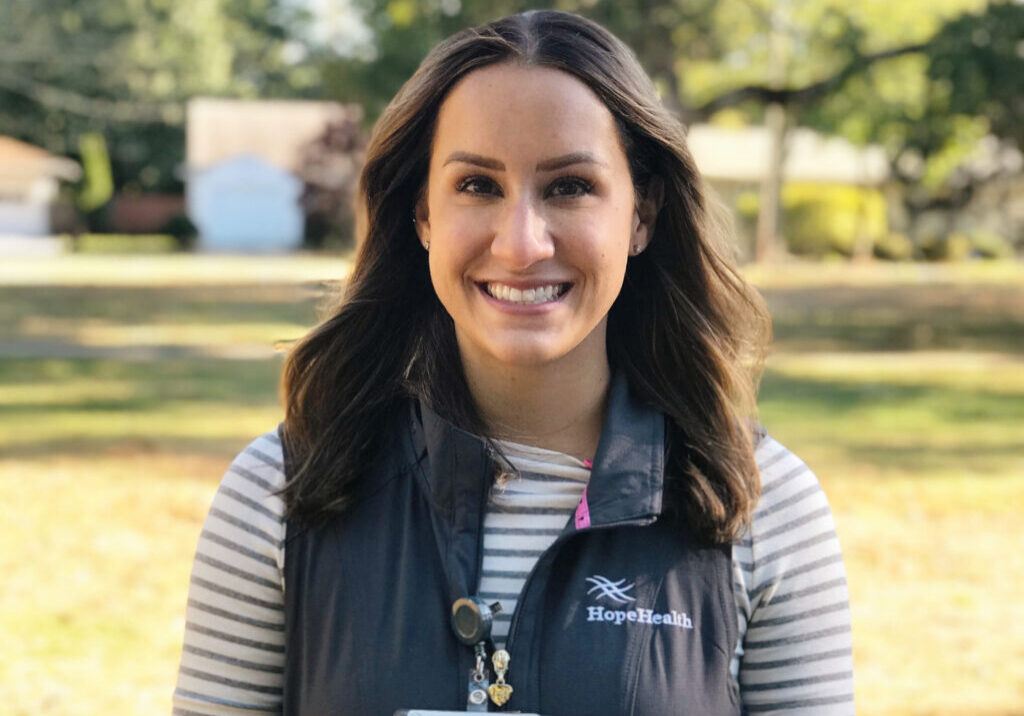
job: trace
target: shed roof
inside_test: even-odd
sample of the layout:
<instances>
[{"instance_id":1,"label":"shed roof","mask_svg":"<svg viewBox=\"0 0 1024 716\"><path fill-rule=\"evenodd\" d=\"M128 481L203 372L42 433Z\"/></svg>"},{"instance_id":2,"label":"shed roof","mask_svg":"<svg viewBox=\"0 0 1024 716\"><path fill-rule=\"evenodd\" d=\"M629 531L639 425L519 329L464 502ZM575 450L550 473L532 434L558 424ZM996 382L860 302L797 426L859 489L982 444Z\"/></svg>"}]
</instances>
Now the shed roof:
<instances>
[{"instance_id":1,"label":"shed roof","mask_svg":"<svg viewBox=\"0 0 1024 716\"><path fill-rule=\"evenodd\" d=\"M44 176L72 181L78 180L81 176L81 166L73 160L55 155L43 149L8 136L0 135L0 178L7 180L21 180L30 181Z\"/></svg>"},{"instance_id":2,"label":"shed roof","mask_svg":"<svg viewBox=\"0 0 1024 716\"><path fill-rule=\"evenodd\" d=\"M301 167L303 150L307 144L321 134L330 122L353 116L361 117L361 107L331 102L272 100L242 100L207 98L195 98L188 103L186 130L186 161L189 170L200 170L234 156L243 155L257 156L279 168L294 172Z\"/></svg>"}]
</instances>

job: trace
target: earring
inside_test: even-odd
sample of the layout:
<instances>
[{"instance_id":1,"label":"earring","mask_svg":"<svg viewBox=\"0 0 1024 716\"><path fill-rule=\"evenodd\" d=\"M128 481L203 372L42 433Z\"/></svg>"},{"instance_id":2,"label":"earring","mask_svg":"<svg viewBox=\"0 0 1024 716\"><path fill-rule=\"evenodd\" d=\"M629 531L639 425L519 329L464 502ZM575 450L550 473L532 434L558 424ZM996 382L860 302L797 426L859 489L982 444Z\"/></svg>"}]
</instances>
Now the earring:
<instances>
[{"instance_id":1,"label":"earring","mask_svg":"<svg viewBox=\"0 0 1024 716\"><path fill-rule=\"evenodd\" d=\"M430 245L430 244L429 240L425 240L422 242L425 250L429 251Z\"/></svg>"},{"instance_id":2,"label":"earring","mask_svg":"<svg viewBox=\"0 0 1024 716\"><path fill-rule=\"evenodd\" d=\"M631 254L634 256L641 254L641 243L634 243L631 248Z\"/></svg>"}]
</instances>

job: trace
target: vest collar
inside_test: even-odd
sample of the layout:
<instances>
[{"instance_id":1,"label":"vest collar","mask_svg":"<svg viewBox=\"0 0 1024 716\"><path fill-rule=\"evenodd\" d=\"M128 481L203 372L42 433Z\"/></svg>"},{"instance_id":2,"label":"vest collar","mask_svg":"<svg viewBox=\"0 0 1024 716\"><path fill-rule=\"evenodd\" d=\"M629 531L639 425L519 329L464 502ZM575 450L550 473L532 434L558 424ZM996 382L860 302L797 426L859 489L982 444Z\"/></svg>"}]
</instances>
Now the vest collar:
<instances>
[{"instance_id":1,"label":"vest collar","mask_svg":"<svg viewBox=\"0 0 1024 716\"><path fill-rule=\"evenodd\" d=\"M613 524L650 522L661 512L663 495L665 423L663 414L635 400L622 373L614 377L610 388L607 411L587 490L591 527ZM464 519L479 516L486 505L486 495L497 468L484 440L453 425L422 403L419 407L419 418L412 421L413 438L417 454L426 458L426 480L433 504L447 516L460 522Z\"/></svg>"}]
</instances>

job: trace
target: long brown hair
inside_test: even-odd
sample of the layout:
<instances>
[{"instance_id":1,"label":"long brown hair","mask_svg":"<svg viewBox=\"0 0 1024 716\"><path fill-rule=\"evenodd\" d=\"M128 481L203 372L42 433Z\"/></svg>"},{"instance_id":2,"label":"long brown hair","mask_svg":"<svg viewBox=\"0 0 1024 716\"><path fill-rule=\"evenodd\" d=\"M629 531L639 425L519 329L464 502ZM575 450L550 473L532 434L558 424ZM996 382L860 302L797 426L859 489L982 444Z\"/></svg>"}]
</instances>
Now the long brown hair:
<instances>
[{"instance_id":1,"label":"long brown hair","mask_svg":"<svg viewBox=\"0 0 1024 716\"><path fill-rule=\"evenodd\" d=\"M462 373L452 322L432 289L426 255L419 245L413 222L414 206L426 182L435 123L441 103L457 82L475 69L504 62L558 69L578 78L602 100L615 119L637 193L643 197L654 177L664 186L664 199L648 250L629 261L623 288L609 314L607 344L612 367L625 374L634 393L668 417L666 508L678 513L695 533L718 543L734 539L748 522L761 490L754 458L756 386L771 326L761 298L737 274L710 218L703 183L686 145L684 128L662 105L650 80L628 48L604 28L579 16L555 11L531 11L460 32L434 48L376 122L359 187L365 204L365 236L340 306L293 349L284 367L285 443L292 468L283 493L289 518L310 523L344 511L371 470L383 437L412 395L464 429L487 435Z\"/></svg>"}]
</instances>

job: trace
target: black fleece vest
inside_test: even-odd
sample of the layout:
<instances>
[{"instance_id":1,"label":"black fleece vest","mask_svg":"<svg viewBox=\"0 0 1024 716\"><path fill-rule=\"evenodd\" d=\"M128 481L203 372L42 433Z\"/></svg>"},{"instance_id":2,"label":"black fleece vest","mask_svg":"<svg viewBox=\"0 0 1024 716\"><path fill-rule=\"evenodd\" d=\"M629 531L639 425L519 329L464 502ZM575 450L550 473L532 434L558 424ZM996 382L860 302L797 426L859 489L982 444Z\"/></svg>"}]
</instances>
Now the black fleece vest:
<instances>
[{"instance_id":1,"label":"black fleece vest","mask_svg":"<svg viewBox=\"0 0 1024 716\"><path fill-rule=\"evenodd\" d=\"M536 712L548 716L644 715L726 716L740 713L738 695L729 668L737 637L729 546L701 546L669 520L660 519L665 446L663 416L633 402L621 377L613 385L608 414L586 494L591 525L578 530L573 522L542 556L526 582L513 618L506 648L512 656L507 681L515 688L510 702L498 711ZM390 446L368 490L352 510L323 527L309 530L289 523L285 563L286 647L284 710L285 715L390 715L403 708L464 710L474 652L456 639L448 621L453 600L475 594L480 574L483 516L496 467L481 440L447 423L422 405L397 422Z\"/></svg>"}]
</instances>

